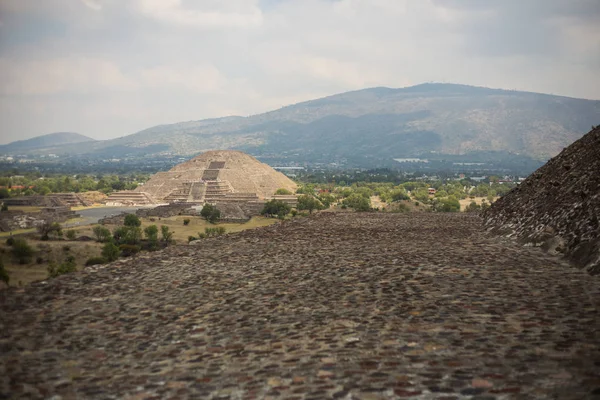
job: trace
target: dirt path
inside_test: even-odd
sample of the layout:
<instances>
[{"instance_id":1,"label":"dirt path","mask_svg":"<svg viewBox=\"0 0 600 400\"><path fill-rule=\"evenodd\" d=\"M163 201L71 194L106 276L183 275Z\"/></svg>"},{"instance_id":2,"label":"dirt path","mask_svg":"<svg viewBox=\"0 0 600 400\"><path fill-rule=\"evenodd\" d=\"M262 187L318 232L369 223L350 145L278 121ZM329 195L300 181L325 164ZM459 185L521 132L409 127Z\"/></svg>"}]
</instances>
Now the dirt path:
<instances>
[{"instance_id":1,"label":"dirt path","mask_svg":"<svg viewBox=\"0 0 600 400\"><path fill-rule=\"evenodd\" d=\"M600 392L600 280L548 258L535 249L520 248L483 236L476 216L443 214L323 213L312 217L208 240L197 246L178 246L165 251L32 285L21 291L0 291L0 394L12 398L106 398L319 399L440 398L515 399L543 398L584 399Z\"/></svg>"}]
</instances>

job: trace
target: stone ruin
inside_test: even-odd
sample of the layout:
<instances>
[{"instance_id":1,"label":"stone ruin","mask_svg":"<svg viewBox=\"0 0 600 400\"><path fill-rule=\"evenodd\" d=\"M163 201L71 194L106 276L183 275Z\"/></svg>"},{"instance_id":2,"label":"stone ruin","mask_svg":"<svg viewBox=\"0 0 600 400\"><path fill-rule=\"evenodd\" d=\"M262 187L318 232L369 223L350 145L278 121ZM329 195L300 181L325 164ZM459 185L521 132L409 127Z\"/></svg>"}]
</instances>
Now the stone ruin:
<instances>
[{"instance_id":1,"label":"stone ruin","mask_svg":"<svg viewBox=\"0 0 600 400\"><path fill-rule=\"evenodd\" d=\"M4 199L3 202L8 206L23 206L46 207L69 207L90 206L94 204L79 193L54 193L43 196L41 195L26 196Z\"/></svg>"},{"instance_id":2,"label":"stone ruin","mask_svg":"<svg viewBox=\"0 0 600 400\"><path fill-rule=\"evenodd\" d=\"M0 232L8 232L16 230L34 228L44 223L63 222L79 216L76 212L72 211L69 206L58 206L56 207L44 207L38 212L26 212L18 210L11 210L0 213Z\"/></svg>"},{"instance_id":3,"label":"stone ruin","mask_svg":"<svg viewBox=\"0 0 600 400\"><path fill-rule=\"evenodd\" d=\"M243 152L226 150L206 152L165 172L160 172L154 175L142 186L133 191L114 192L107 200L106 205L139 205L162 204L213 204L222 211L223 219L240 220L259 214L267 200L277 198L293 206L297 204L297 196L275 196L276 189L283 188L295 193L297 185L283 174Z\"/></svg>"},{"instance_id":4,"label":"stone ruin","mask_svg":"<svg viewBox=\"0 0 600 400\"><path fill-rule=\"evenodd\" d=\"M494 203L492 207L484 213L485 223L489 231L514 238L527 245L540 246L551 253L564 255L568 260L594 274L600 274L600 125L568 147L525 180L522 184Z\"/></svg>"}]
</instances>

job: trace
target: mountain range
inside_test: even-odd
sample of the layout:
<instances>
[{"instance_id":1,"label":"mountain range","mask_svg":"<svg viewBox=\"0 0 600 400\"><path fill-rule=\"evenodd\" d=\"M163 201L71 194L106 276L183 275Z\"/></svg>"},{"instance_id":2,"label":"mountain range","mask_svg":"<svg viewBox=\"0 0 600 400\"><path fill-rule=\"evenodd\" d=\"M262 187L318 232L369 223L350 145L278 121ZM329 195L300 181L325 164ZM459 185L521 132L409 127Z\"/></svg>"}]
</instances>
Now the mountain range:
<instances>
[{"instance_id":1,"label":"mountain range","mask_svg":"<svg viewBox=\"0 0 600 400\"><path fill-rule=\"evenodd\" d=\"M395 157L420 157L433 154L464 155L492 152L521 155L539 160L545 160L555 155L600 122L600 101L580 99L544 94L451 84L422 84L417 86L395 89L381 87L348 92L292 105L262 114L245 117L236 116L155 126L118 139L98 141L79 135L70 144L66 144L63 134L53 134L0 146L0 154L18 150L32 153L51 152L61 154L117 157L171 155L191 156L210 149L233 149L242 150L256 156L274 155L308 161L320 161L342 158L364 157L378 159L391 159ZM53 137L63 141L52 144Z\"/></svg>"}]
</instances>

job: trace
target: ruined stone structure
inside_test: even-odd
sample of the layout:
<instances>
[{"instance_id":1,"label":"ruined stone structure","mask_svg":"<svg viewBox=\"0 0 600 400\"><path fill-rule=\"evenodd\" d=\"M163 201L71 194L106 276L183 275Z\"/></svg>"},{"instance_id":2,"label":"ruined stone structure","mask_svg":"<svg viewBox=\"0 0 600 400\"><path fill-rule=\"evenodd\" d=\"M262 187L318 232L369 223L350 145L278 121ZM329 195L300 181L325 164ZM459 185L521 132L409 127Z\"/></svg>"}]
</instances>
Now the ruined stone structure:
<instances>
[{"instance_id":1,"label":"ruined stone structure","mask_svg":"<svg viewBox=\"0 0 600 400\"><path fill-rule=\"evenodd\" d=\"M108 206L130 206L151 205L156 204L155 200L151 198L148 194L144 192L126 191L120 191L111 194L106 200L105 203Z\"/></svg>"},{"instance_id":2,"label":"ruined stone structure","mask_svg":"<svg viewBox=\"0 0 600 400\"><path fill-rule=\"evenodd\" d=\"M64 222L70 219L80 216L67 206L59 206L57 207L44 207L39 212L27 213L22 211L8 210L10 211L0 213L0 232L7 232L16 230L33 228L44 223Z\"/></svg>"},{"instance_id":3,"label":"ruined stone structure","mask_svg":"<svg viewBox=\"0 0 600 400\"><path fill-rule=\"evenodd\" d=\"M561 254L574 263L593 274L600 274L600 125L568 147L529 177L519 186L497 201L484 215L486 226L490 231L514 238L527 245L540 246L552 253Z\"/></svg>"},{"instance_id":4,"label":"ruined stone structure","mask_svg":"<svg viewBox=\"0 0 600 400\"><path fill-rule=\"evenodd\" d=\"M242 209L246 217L260 213L266 200L276 197L294 206L297 202L296 196L273 196L277 189L284 188L292 192L296 190L296 184L286 176L243 152L226 150L206 152L165 172L156 173L148 182L133 191L114 192L107 200L107 205L135 205L188 203L197 204L209 203L215 205L227 214L232 214L232 219L240 219Z\"/></svg>"}]
</instances>

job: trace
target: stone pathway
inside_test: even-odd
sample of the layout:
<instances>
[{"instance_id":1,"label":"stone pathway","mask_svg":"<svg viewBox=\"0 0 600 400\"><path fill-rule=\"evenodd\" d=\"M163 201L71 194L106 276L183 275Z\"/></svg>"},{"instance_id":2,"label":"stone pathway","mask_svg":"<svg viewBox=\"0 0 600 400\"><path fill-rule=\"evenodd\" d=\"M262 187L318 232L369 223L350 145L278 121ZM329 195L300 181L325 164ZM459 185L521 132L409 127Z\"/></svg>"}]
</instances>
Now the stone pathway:
<instances>
[{"instance_id":1,"label":"stone pathway","mask_svg":"<svg viewBox=\"0 0 600 400\"><path fill-rule=\"evenodd\" d=\"M579 399L600 397L600 280L531 248L523 248L483 236L478 218L469 215L324 213L316 216L207 240L197 246L179 246L29 286L0 292L0 398L107 399L327 399L527 399L536 398Z\"/></svg>"}]
</instances>

